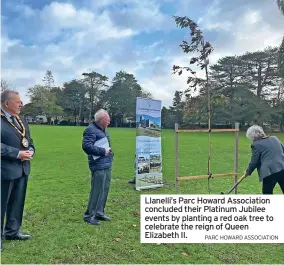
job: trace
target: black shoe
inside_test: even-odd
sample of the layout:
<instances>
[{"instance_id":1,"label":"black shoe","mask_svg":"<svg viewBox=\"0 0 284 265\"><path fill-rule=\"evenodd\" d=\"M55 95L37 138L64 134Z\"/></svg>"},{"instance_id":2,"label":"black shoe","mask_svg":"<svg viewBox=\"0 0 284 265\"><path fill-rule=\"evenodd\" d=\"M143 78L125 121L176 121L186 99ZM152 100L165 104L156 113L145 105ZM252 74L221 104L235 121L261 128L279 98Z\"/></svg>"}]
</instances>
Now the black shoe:
<instances>
[{"instance_id":1,"label":"black shoe","mask_svg":"<svg viewBox=\"0 0 284 265\"><path fill-rule=\"evenodd\" d=\"M18 233L15 235L10 236L12 235L5 235L5 239L8 240L27 240L31 239L31 236L27 234L27 235L22 234Z\"/></svg>"},{"instance_id":2,"label":"black shoe","mask_svg":"<svg viewBox=\"0 0 284 265\"><path fill-rule=\"evenodd\" d=\"M100 225L100 221L96 218L92 218L88 220L85 220L85 222L89 223L87 224L96 225Z\"/></svg>"},{"instance_id":3,"label":"black shoe","mask_svg":"<svg viewBox=\"0 0 284 265\"><path fill-rule=\"evenodd\" d=\"M135 184L135 179L128 182L130 184Z\"/></svg>"},{"instance_id":4,"label":"black shoe","mask_svg":"<svg viewBox=\"0 0 284 265\"><path fill-rule=\"evenodd\" d=\"M111 221L111 218L107 216L98 216L96 217L98 220L107 221Z\"/></svg>"}]
</instances>

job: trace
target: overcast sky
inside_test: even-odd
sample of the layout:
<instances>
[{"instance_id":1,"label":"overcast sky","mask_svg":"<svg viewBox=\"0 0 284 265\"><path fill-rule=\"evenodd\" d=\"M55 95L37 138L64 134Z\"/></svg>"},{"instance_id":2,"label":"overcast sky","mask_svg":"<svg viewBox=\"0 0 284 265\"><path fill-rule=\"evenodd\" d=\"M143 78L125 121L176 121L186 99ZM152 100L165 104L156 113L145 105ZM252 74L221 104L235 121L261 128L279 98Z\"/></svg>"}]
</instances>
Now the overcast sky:
<instances>
[{"instance_id":1,"label":"overcast sky","mask_svg":"<svg viewBox=\"0 0 284 265\"><path fill-rule=\"evenodd\" d=\"M25 104L29 101L26 92L28 87L41 83L46 71L51 70L54 75L56 85L60 85L75 78L81 78L83 72L95 71L108 76L111 80L117 71L123 70L134 74L142 87L153 94L155 99L160 99L165 106L171 106L174 90L186 90L186 76L172 75L172 64L186 64L187 60L179 46L182 40L190 38L188 32L177 28L172 17L173 15L186 16L196 21L204 31L206 39L212 43L214 50L210 62L215 63L221 56L241 54L247 51L254 51L270 46L279 46L284 33L284 19L277 7L276 0L142 0L76 0L65 1L33 0L7 0L2 2L2 31L1 35L2 77L11 83L21 94Z\"/></svg>"}]
</instances>

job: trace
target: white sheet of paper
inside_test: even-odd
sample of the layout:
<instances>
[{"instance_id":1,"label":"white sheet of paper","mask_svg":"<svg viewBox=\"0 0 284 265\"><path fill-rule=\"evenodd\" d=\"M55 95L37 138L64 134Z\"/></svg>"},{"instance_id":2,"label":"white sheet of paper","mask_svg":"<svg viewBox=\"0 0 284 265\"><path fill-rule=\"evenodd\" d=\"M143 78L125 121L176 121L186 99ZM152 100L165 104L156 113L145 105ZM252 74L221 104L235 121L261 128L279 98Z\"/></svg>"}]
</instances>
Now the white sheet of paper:
<instances>
[{"instance_id":1,"label":"white sheet of paper","mask_svg":"<svg viewBox=\"0 0 284 265\"><path fill-rule=\"evenodd\" d=\"M107 137L105 137L99 140L94 143L94 146L104 148L106 149L109 148L109 143ZM93 156L94 161L95 160L99 158L101 156Z\"/></svg>"}]
</instances>

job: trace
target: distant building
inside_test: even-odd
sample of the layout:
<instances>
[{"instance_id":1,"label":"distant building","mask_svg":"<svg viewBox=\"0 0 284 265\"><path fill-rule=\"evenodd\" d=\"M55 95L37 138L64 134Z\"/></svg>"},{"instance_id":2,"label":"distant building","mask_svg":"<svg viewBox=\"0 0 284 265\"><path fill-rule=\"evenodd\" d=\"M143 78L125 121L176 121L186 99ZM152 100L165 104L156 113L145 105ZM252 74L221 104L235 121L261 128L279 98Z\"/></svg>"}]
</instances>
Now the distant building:
<instances>
[{"instance_id":1,"label":"distant building","mask_svg":"<svg viewBox=\"0 0 284 265\"><path fill-rule=\"evenodd\" d=\"M34 123L34 118L30 116L26 116L28 117L25 117L26 122L29 123Z\"/></svg>"},{"instance_id":2,"label":"distant building","mask_svg":"<svg viewBox=\"0 0 284 265\"><path fill-rule=\"evenodd\" d=\"M28 116L25 117L25 118L28 123L35 123L40 124L47 123L47 117L44 115L38 115L34 117Z\"/></svg>"},{"instance_id":3,"label":"distant building","mask_svg":"<svg viewBox=\"0 0 284 265\"><path fill-rule=\"evenodd\" d=\"M25 119L27 123L44 124L45 124L49 121L48 120L46 115L38 115L34 117L30 116L26 116ZM55 123L62 120L63 117L61 116L56 117L58 118L54 117L51 117L50 120L51 123Z\"/></svg>"},{"instance_id":4,"label":"distant building","mask_svg":"<svg viewBox=\"0 0 284 265\"><path fill-rule=\"evenodd\" d=\"M40 123L38 124L43 123L47 123L47 117L44 115L38 115L37 117L36 115L35 122L36 123Z\"/></svg>"}]
</instances>

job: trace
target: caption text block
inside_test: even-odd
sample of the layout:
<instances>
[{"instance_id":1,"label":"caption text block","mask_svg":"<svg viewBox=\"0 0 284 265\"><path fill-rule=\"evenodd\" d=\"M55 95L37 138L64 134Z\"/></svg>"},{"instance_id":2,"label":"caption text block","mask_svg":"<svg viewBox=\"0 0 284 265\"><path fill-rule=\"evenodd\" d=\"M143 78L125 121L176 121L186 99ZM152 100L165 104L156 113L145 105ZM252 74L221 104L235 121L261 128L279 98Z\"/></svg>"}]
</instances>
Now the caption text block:
<instances>
[{"instance_id":1,"label":"caption text block","mask_svg":"<svg viewBox=\"0 0 284 265\"><path fill-rule=\"evenodd\" d=\"M284 243L284 231L283 227L284 219L284 195L177 195L141 195L140 207L141 219L140 237L141 243Z\"/></svg>"}]
</instances>

